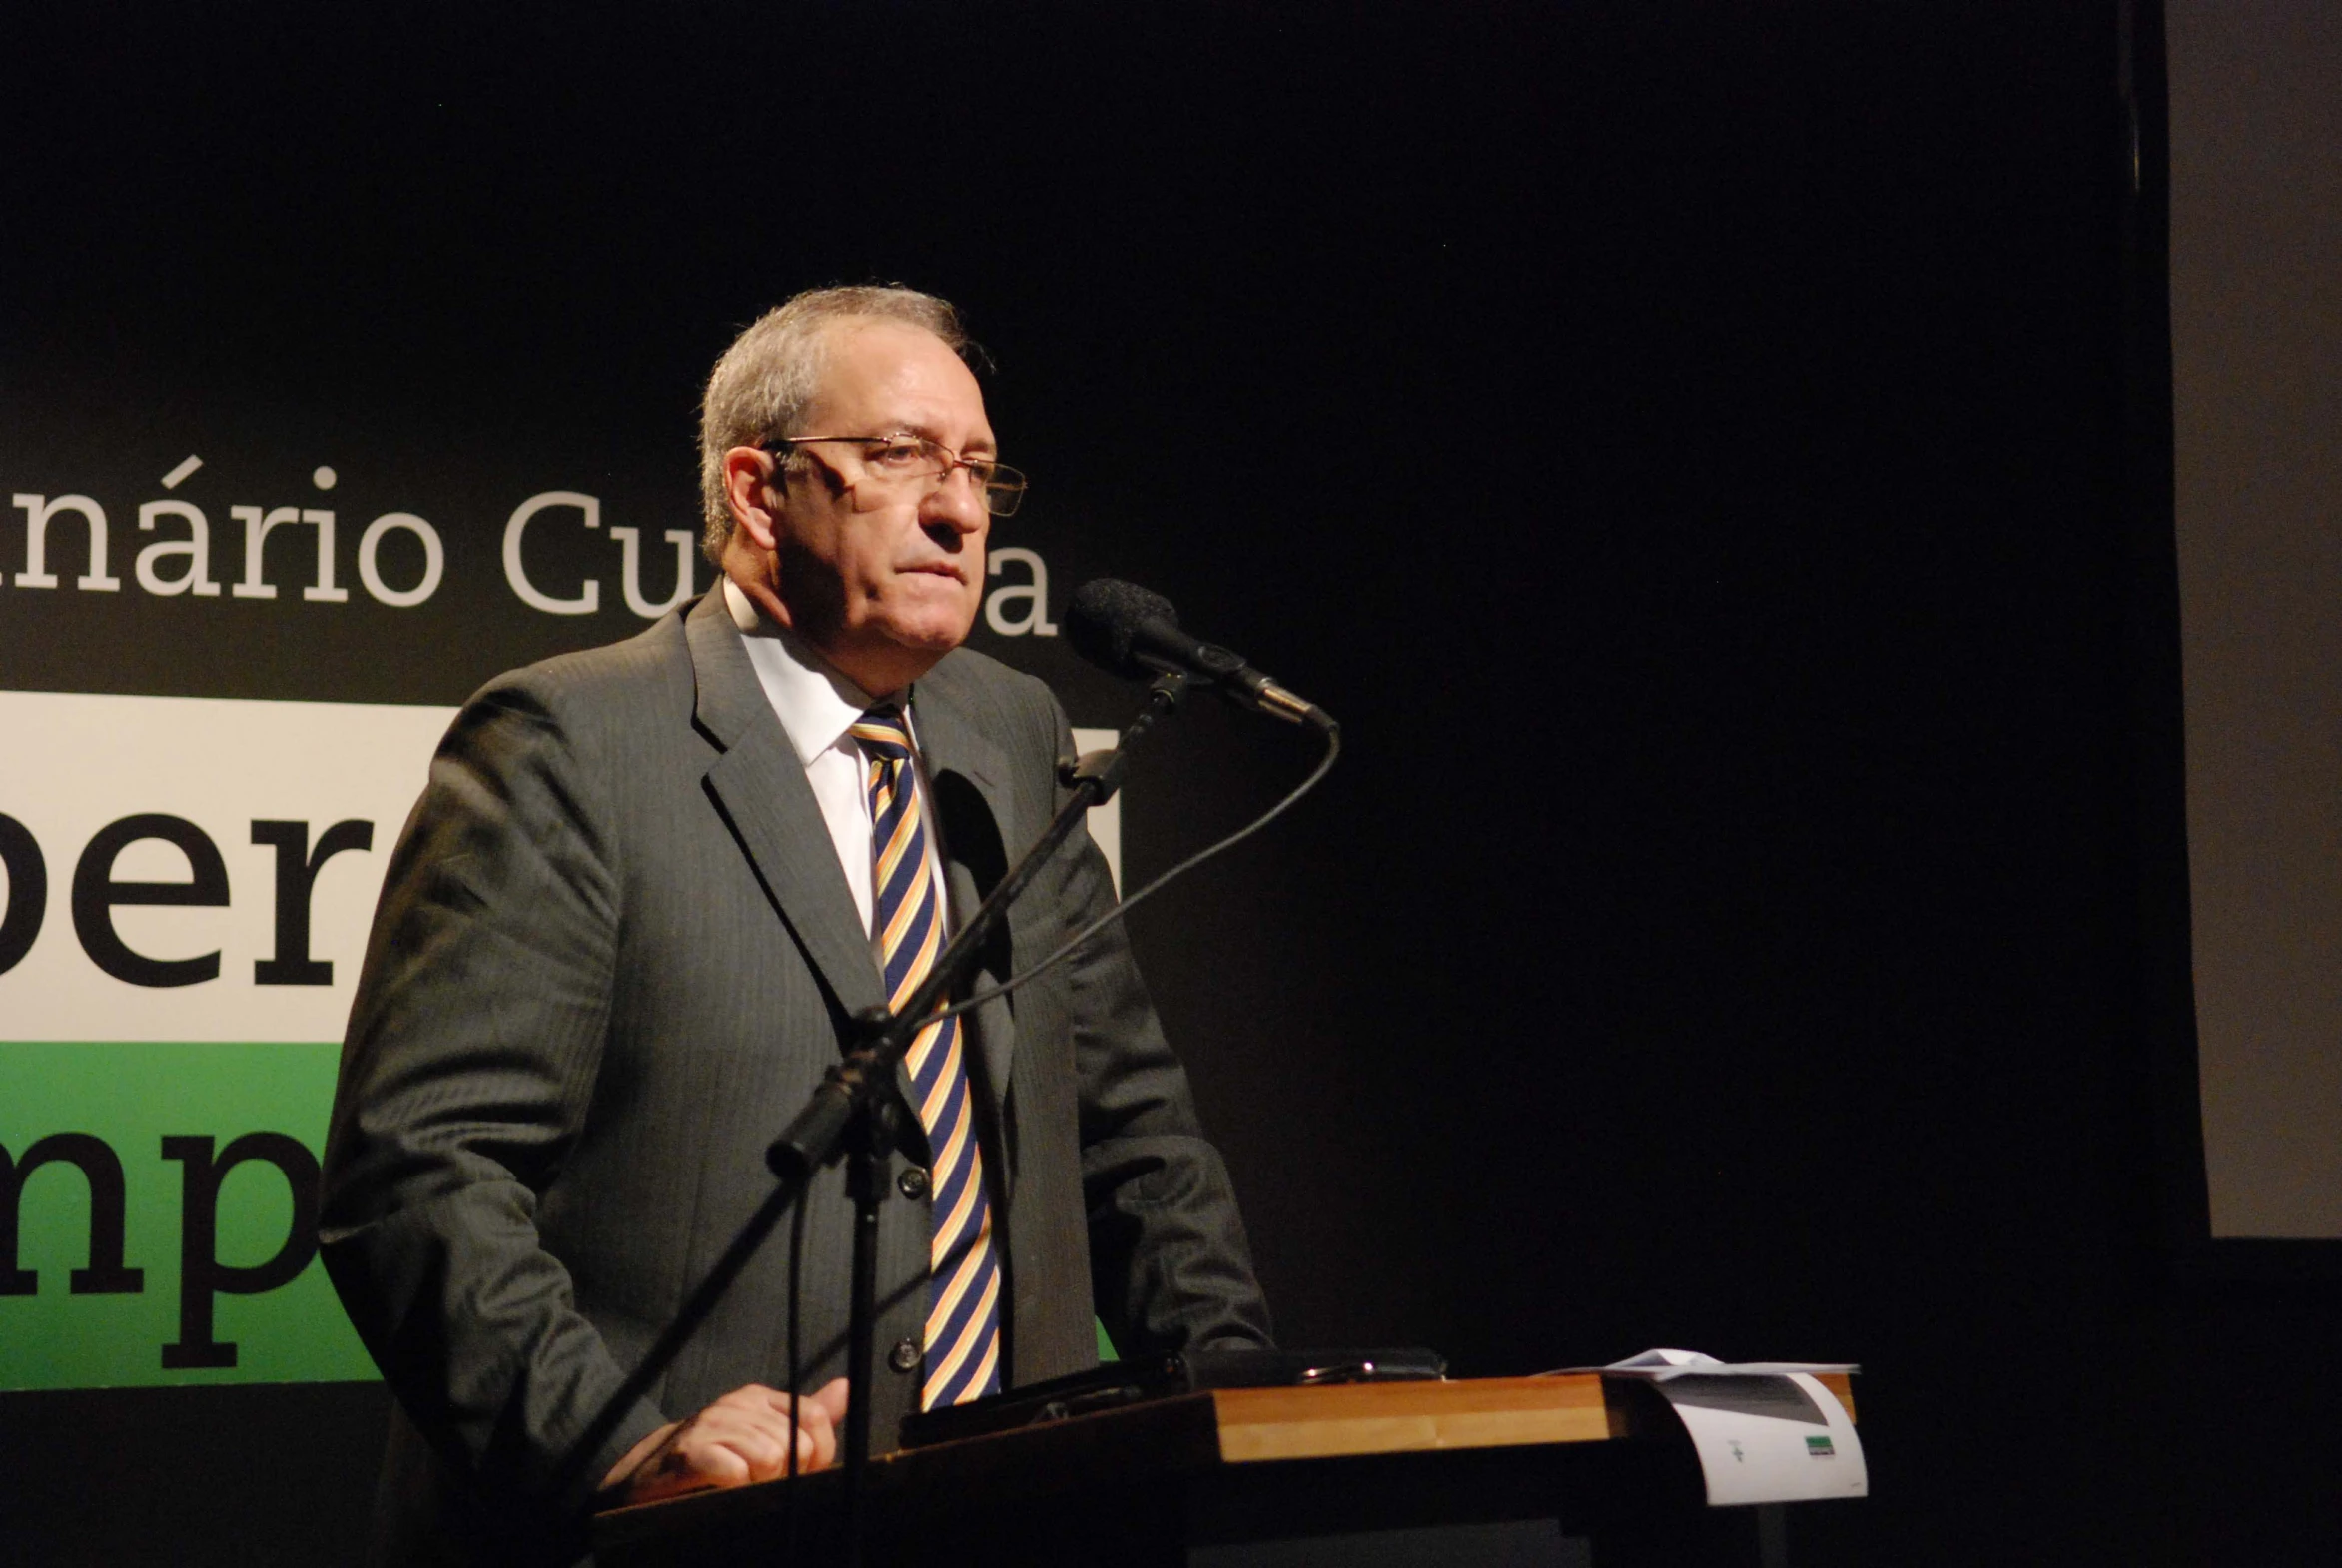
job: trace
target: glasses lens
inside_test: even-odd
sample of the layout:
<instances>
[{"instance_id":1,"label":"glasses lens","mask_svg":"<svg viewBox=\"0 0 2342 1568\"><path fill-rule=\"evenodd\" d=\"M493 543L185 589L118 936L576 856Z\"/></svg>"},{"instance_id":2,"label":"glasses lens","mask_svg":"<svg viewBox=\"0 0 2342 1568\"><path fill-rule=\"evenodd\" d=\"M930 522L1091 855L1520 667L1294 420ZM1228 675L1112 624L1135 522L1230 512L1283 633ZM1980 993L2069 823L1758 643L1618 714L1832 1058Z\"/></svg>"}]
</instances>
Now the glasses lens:
<instances>
[{"instance_id":1,"label":"glasses lens","mask_svg":"<svg viewBox=\"0 0 2342 1568\"><path fill-rule=\"evenodd\" d=\"M1025 476L1018 470L993 463L987 472L980 475L984 505L991 516L1006 517L1013 515L1021 503L1027 484Z\"/></svg>"},{"instance_id":2,"label":"glasses lens","mask_svg":"<svg viewBox=\"0 0 2342 1568\"><path fill-rule=\"evenodd\" d=\"M872 443L866 447L866 463L875 473L894 478L928 477L946 471L948 460L941 448L931 441L916 437L894 437Z\"/></svg>"}]
</instances>

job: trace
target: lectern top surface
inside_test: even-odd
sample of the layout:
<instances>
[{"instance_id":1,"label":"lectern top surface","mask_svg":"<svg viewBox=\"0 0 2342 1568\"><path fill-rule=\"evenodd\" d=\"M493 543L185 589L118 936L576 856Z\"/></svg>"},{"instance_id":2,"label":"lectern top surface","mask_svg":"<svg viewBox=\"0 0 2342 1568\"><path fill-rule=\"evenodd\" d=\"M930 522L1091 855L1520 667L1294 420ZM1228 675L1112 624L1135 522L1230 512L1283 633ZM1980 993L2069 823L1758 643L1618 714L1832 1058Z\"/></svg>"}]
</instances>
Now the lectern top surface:
<instances>
[{"instance_id":1,"label":"lectern top surface","mask_svg":"<svg viewBox=\"0 0 2342 1568\"><path fill-rule=\"evenodd\" d=\"M1593 1449L1636 1430L1638 1385L1606 1386L1598 1375L1552 1376L1220 1390L1195 1393L884 1455L871 1462L870 1483L878 1507L905 1519L937 1498L1063 1496L1145 1480L1153 1486L1275 1470L1274 1461L1335 1460L1473 1450ZM597 1548L610 1548L738 1525L785 1508L794 1487L816 1511L835 1505L838 1473L831 1471L800 1479L685 1496L604 1514L595 1523ZM1843 1375L1821 1379L1853 1410Z\"/></svg>"}]
</instances>

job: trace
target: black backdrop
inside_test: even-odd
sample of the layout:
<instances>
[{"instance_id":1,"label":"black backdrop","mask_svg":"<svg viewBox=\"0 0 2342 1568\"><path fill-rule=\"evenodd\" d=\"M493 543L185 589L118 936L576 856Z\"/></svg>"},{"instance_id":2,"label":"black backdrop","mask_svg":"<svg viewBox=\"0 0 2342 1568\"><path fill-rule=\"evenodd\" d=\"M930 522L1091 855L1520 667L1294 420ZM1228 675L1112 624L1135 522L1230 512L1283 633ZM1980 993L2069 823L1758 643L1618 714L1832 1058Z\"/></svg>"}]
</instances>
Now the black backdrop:
<instances>
[{"instance_id":1,"label":"black backdrop","mask_svg":"<svg viewBox=\"0 0 2342 1568\"><path fill-rule=\"evenodd\" d=\"M14 22L0 179L0 380L16 448L153 435L122 471L142 488L210 429L278 431L289 466L364 410L381 468L446 492L544 453L545 488L587 476L659 523L688 526L696 381L739 322L798 286L897 277L961 301L1002 365L987 393L1010 452L1043 483L1062 583L1105 569L1149 584L1344 718L1353 752L1308 809L1136 918L1142 955L1237 1176L1285 1339L1437 1344L1464 1373L1517 1371L1680 1343L1721 1354L1856 1357L1876 1497L1799 1515L1795 1547L1810 1562L2329 1562L2342 1550L2328 1288L2196 1281L2173 1264L2167 1194L2192 1182L2159 1048L2186 1036L2174 962L2168 513L2157 516L2154 357L2134 339L2158 148L2149 113L2145 212L2127 200L2121 14L2113 4L1667 4L699 9L686 24L658 9L82 7L69 22ZM329 1386L0 1397L2 1551L40 1560L339 1561L351 1554L382 1423L378 1388ZM374 619L321 648L248 639L188 674L179 602L124 595L107 624L9 596L5 686L103 690L88 670L137 667L136 690L451 702L497 667L628 626L516 621L483 598L462 678ZM1293 738L1202 709L1178 725L1180 799L1133 793L1128 868L1162 867L1304 763ZM1068 672L1078 722L1110 720L1114 694Z\"/></svg>"}]
</instances>

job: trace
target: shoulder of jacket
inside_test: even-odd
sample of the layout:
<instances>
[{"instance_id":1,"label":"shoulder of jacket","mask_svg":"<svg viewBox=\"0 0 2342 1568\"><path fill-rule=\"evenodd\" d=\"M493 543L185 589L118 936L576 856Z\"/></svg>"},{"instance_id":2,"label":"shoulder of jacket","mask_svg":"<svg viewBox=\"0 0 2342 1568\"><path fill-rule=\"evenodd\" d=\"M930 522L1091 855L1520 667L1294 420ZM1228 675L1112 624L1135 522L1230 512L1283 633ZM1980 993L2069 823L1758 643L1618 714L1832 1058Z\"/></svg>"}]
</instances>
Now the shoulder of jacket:
<instances>
[{"instance_id":1,"label":"shoulder of jacket","mask_svg":"<svg viewBox=\"0 0 2342 1568\"><path fill-rule=\"evenodd\" d=\"M577 740L596 733L623 733L647 723L666 709L677 707L687 720L695 691L681 614L668 614L640 634L619 642L559 655L499 675L474 692L464 705L464 716L500 713L561 730Z\"/></svg>"},{"instance_id":2,"label":"shoulder of jacket","mask_svg":"<svg viewBox=\"0 0 2342 1568\"><path fill-rule=\"evenodd\" d=\"M964 647L951 652L917 683L919 688L952 701L970 712L994 716L1002 723L1032 727L1050 736L1053 749L1056 730L1063 719L1063 709L1051 688L1039 678L1014 669L992 657Z\"/></svg>"}]
</instances>

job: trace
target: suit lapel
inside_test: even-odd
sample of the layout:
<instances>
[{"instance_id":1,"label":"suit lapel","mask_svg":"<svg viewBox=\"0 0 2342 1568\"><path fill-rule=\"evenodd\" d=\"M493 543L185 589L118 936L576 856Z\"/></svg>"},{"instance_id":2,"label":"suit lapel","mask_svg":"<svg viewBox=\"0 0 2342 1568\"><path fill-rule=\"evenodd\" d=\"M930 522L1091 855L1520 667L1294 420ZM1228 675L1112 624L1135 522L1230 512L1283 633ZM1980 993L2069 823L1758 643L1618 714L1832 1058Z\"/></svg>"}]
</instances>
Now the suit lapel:
<instances>
[{"instance_id":1,"label":"suit lapel","mask_svg":"<svg viewBox=\"0 0 2342 1568\"><path fill-rule=\"evenodd\" d=\"M924 682L915 687L912 710L930 783L937 796L938 816L944 820L945 873L957 926L973 914L1005 867L995 863L1004 847L1012 858L1023 846L1003 844L1011 823L1004 756L942 682ZM1014 1018L1006 1004L995 1000L972 1014L975 1040L996 1112L1006 1097L1014 1053ZM963 792L958 780L973 788L991 823L953 822L949 803ZM992 984L994 978L980 973L976 985Z\"/></svg>"},{"instance_id":2,"label":"suit lapel","mask_svg":"<svg viewBox=\"0 0 2342 1568\"><path fill-rule=\"evenodd\" d=\"M883 981L803 766L772 708L741 644L719 585L689 614L686 627L697 684L696 721L724 749L705 777L734 827L739 841L793 936L847 1013L885 1004Z\"/></svg>"}]
</instances>

